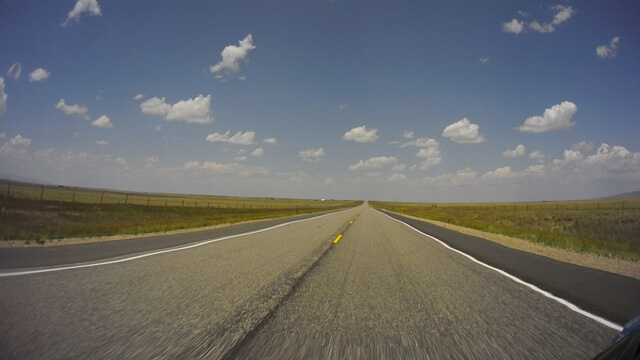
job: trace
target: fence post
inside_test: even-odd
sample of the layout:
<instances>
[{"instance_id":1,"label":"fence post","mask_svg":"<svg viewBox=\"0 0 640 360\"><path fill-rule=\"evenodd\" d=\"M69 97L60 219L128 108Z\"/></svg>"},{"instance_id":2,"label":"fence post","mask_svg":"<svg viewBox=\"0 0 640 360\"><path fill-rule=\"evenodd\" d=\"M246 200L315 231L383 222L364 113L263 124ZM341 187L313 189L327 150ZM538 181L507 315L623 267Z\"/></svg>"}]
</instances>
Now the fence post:
<instances>
[{"instance_id":1,"label":"fence post","mask_svg":"<svg viewBox=\"0 0 640 360\"><path fill-rule=\"evenodd\" d=\"M150 197L148 197L147 206L149 206L150 202Z\"/></svg>"},{"instance_id":2,"label":"fence post","mask_svg":"<svg viewBox=\"0 0 640 360\"><path fill-rule=\"evenodd\" d=\"M101 197L100 204L104 203L103 202L104 192L101 193Z\"/></svg>"},{"instance_id":3,"label":"fence post","mask_svg":"<svg viewBox=\"0 0 640 360\"><path fill-rule=\"evenodd\" d=\"M296 206L296 214L300 213L299 212L299 208L297 204Z\"/></svg>"},{"instance_id":4,"label":"fence post","mask_svg":"<svg viewBox=\"0 0 640 360\"><path fill-rule=\"evenodd\" d=\"M73 195L72 202L76 202L75 201L76 190L74 188L73 193Z\"/></svg>"},{"instance_id":5,"label":"fence post","mask_svg":"<svg viewBox=\"0 0 640 360\"><path fill-rule=\"evenodd\" d=\"M184 207L184 200L182 200L182 207Z\"/></svg>"},{"instance_id":6,"label":"fence post","mask_svg":"<svg viewBox=\"0 0 640 360\"><path fill-rule=\"evenodd\" d=\"M44 190L44 186L42 186L41 193L40 201L41 200L43 200Z\"/></svg>"},{"instance_id":7,"label":"fence post","mask_svg":"<svg viewBox=\"0 0 640 360\"><path fill-rule=\"evenodd\" d=\"M128 194L126 194L125 200L125 204L128 204Z\"/></svg>"},{"instance_id":8,"label":"fence post","mask_svg":"<svg viewBox=\"0 0 640 360\"><path fill-rule=\"evenodd\" d=\"M198 202L196 200L195 205L196 209L197 207Z\"/></svg>"},{"instance_id":9,"label":"fence post","mask_svg":"<svg viewBox=\"0 0 640 360\"><path fill-rule=\"evenodd\" d=\"M166 197L165 199L165 206L166 208L167 204L168 199Z\"/></svg>"},{"instance_id":10,"label":"fence post","mask_svg":"<svg viewBox=\"0 0 640 360\"><path fill-rule=\"evenodd\" d=\"M9 181L7 192L7 197L11 197L10 196L11 183Z\"/></svg>"}]
</instances>

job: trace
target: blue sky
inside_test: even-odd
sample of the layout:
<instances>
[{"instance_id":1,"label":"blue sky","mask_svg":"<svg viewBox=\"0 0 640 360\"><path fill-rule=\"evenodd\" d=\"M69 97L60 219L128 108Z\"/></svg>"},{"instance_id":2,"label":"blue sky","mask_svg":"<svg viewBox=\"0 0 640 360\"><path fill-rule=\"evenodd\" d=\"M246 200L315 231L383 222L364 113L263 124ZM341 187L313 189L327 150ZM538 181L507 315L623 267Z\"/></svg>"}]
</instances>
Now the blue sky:
<instances>
[{"instance_id":1,"label":"blue sky","mask_svg":"<svg viewBox=\"0 0 640 360\"><path fill-rule=\"evenodd\" d=\"M517 201L591 198L640 189L640 5L637 1L541 2L524 1L446 2L410 1L218 1L8 1L0 2L0 172L3 177L25 178L48 183L148 191L183 192L227 195L341 198L424 201Z\"/></svg>"}]
</instances>

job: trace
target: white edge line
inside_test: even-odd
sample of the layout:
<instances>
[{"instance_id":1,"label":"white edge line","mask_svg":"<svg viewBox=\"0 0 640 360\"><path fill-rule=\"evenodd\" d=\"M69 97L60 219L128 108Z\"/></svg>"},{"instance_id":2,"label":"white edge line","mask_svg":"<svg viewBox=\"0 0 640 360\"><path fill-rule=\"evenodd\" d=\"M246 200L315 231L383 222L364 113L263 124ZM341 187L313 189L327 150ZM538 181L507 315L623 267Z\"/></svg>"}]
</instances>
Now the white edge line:
<instances>
[{"instance_id":1,"label":"white edge line","mask_svg":"<svg viewBox=\"0 0 640 360\"><path fill-rule=\"evenodd\" d=\"M435 237L425 233L402 221L394 218L376 209L375 210L393 220L401 223L413 230L436 241L446 248L466 257L472 261L497 272L502 275L539 293L565 306L571 310L591 319L601 324L618 331L622 331L624 327L589 312L566 300L556 296L547 291L543 290L536 286L527 282L500 269L479 261L474 257L452 247Z\"/></svg>"},{"instance_id":2,"label":"white edge line","mask_svg":"<svg viewBox=\"0 0 640 360\"><path fill-rule=\"evenodd\" d=\"M320 215L305 219L296 220L276 225L266 228L244 233L226 236L219 238L212 239L181 247L167 249L119 259L94 263L42 269L34 270L28 270L12 272L0 272L0 278L44 273L92 267L115 264L139 259L156 255L190 249L216 242L259 233L276 229L285 226L314 219L316 219L350 210L351 208L347 209Z\"/></svg>"}]
</instances>

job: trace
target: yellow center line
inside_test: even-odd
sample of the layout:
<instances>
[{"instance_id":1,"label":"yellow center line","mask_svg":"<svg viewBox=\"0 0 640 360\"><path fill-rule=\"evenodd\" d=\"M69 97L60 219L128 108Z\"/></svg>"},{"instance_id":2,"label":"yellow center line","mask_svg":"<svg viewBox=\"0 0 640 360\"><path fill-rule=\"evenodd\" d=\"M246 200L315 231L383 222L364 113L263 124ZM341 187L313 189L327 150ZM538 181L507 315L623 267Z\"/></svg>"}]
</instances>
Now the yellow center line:
<instances>
[{"instance_id":1,"label":"yellow center line","mask_svg":"<svg viewBox=\"0 0 640 360\"><path fill-rule=\"evenodd\" d=\"M343 235L341 234L339 235L334 239L333 244L334 244L338 243L340 239L341 239Z\"/></svg>"}]
</instances>

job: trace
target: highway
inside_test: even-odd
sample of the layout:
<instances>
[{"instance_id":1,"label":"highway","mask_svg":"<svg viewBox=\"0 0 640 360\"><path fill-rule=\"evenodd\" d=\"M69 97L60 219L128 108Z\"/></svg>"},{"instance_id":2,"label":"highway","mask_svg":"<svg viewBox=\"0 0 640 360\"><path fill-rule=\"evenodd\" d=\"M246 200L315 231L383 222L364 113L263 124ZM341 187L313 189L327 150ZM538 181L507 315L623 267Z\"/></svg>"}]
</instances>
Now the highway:
<instances>
[{"instance_id":1,"label":"highway","mask_svg":"<svg viewBox=\"0 0 640 360\"><path fill-rule=\"evenodd\" d=\"M0 359L82 358L108 359L273 358L336 358L531 359L590 359L607 346L618 331L614 329L621 321L604 318L608 299L598 300L598 294L582 294L578 297L592 297L596 319L580 313L563 303L455 251L365 204L353 209L285 223L240 226L218 236L190 235L192 241L165 244L166 248L120 250L116 256L99 257L92 248L55 250L75 254L60 256L67 264L1 267L0 278ZM640 281L624 278L614 297L635 312ZM595 276L586 268L583 276ZM29 255L20 255L27 264Z\"/></svg>"}]
</instances>

